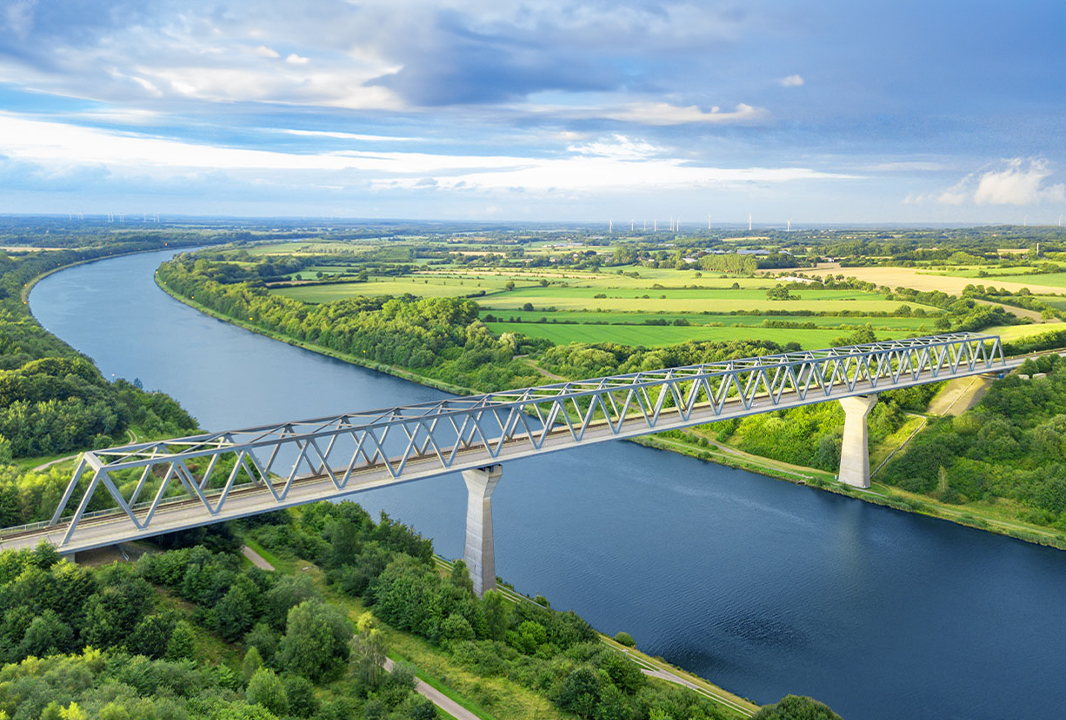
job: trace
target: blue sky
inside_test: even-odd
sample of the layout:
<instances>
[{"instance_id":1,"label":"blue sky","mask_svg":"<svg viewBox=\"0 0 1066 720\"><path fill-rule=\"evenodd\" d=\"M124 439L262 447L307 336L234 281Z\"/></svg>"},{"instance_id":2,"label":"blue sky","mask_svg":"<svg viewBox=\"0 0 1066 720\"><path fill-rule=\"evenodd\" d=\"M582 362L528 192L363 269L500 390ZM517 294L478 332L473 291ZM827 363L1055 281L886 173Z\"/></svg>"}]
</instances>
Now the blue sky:
<instances>
[{"instance_id":1,"label":"blue sky","mask_svg":"<svg viewBox=\"0 0 1066 720\"><path fill-rule=\"evenodd\" d=\"M1066 4L1057 0L864 2L775 0L731 2L420 0L230 0L226 1L0 0L0 212L158 213L524 220L669 220L692 224L754 222L808 224L869 222L1058 223L1066 208Z\"/></svg>"}]
</instances>

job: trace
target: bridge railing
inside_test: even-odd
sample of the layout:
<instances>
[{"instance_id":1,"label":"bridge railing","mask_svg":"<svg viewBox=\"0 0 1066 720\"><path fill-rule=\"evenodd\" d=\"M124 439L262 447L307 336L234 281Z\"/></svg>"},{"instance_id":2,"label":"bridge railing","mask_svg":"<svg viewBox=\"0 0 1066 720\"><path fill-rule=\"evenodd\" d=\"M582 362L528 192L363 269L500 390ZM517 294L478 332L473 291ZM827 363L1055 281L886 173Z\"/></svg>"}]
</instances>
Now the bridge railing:
<instances>
[{"instance_id":1,"label":"bridge railing","mask_svg":"<svg viewBox=\"0 0 1066 720\"><path fill-rule=\"evenodd\" d=\"M88 511L102 508L105 517L125 516L137 529L146 532L159 511L181 504L199 507L210 518L222 516L227 500L237 494L266 493L277 507L287 506L292 488L313 478L330 481L323 497L341 495L372 474L397 482L584 443L651 433L720 419L1000 369L1006 366L999 337L962 333L719 361L681 367L632 373L431 402L90 451L83 455L48 525L66 524L65 544L80 524L102 516Z\"/></svg>"}]
</instances>

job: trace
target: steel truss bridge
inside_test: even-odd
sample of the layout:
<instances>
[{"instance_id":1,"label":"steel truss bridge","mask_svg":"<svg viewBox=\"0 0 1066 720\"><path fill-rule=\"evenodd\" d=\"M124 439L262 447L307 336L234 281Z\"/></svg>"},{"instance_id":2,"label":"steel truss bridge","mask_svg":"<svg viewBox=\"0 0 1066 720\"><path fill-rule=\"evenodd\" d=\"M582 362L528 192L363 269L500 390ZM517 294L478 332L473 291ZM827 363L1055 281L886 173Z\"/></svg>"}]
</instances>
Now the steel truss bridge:
<instances>
[{"instance_id":1,"label":"steel truss bridge","mask_svg":"<svg viewBox=\"0 0 1066 720\"><path fill-rule=\"evenodd\" d=\"M49 522L0 530L0 549L32 546L43 540L71 553L348 495L360 491L461 471L482 470L509 460L759 413L858 396L960 377L1008 371L1020 365L1022 359L1005 359L999 337L966 333L944 335L772 355L611 376L362 412L88 451L82 455ZM495 482L480 486L485 509ZM861 420L865 443L865 411Z\"/></svg>"}]
</instances>

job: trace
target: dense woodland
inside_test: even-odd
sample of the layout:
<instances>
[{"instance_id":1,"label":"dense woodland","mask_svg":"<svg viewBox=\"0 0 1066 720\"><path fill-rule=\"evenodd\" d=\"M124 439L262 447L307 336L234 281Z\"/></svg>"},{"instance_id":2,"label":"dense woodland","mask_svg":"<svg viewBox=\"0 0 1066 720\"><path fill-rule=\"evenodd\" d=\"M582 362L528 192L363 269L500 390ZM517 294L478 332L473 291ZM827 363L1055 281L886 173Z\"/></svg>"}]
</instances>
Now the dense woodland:
<instances>
[{"instance_id":1,"label":"dense woodland","mask_svg":"<svg viewBox=\"0 0 1066 720\"><path fill-rule=\"evenodd\" d=\"M387 675L379 669L371 677L360 673L351 642L354 632L348 620L305 578L268 573L251 566L236 552L214 553L201 546L144 555L135 565L117 563L95 570L62 560L44 544L35 551L0 552L0 655L6 664L0 671L0 717L15 720L146 719L275 720L279 718L319 718L326 720L357 718L436 718L434 706L413 693L413 672L404 668ZM267 658L243 642L246 633L270 651Z\"/></svg>"},{"instance_id":2,"label":"dense woodland","mask_svg":"<svg viewBox=\"0 0 1066 720\"><path fill-rule=\"evenodd\" d=\"M133 425L153 435L181 434L195 428L195 422L170 398L159 393L149 393L125 381L107 382L92 362L43 329L31 316L22 296L26 285L40 274L64 265L124 253L161 247L163 242L135 240L99 247L20 255L0 254L0 458L40 456L127 442L126 430Z\"/></svg>"}]
</instances>

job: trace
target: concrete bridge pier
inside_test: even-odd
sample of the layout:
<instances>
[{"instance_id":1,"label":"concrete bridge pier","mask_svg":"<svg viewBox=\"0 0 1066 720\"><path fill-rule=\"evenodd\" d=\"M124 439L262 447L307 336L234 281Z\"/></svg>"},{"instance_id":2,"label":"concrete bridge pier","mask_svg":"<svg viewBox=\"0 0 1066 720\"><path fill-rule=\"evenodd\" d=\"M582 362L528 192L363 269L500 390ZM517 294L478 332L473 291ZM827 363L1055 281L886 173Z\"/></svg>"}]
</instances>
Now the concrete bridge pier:
<instances>
[{"instance_id":1,"label":"concrete bridge pier","mask_svg":"<svg viewBox=\"0 0 1066 720\"><path fill-rule=\"evenodd\" d=\"M841 482L859 488L870 488L869 449L867 423L867 416L877 400L877 394L868 395L847 397L839 400L845 412L845 421L841 451L840 468L838 478Z\"/></svg>"},{"instance_id":2,"label":"concrete bridge pier","mask_svg":"<svg viewBox=\"0 0 1066 720\"><path fill-rule=\"evenodd\" d=\"M464 557L476 595L480 597L488 590L496 589L491 504L491 496L502 475L502 465L497 464L481 468L463 471L462 474L468 490L468 504L466 526L466 539Z\"/></svg>"}]
</instances>

